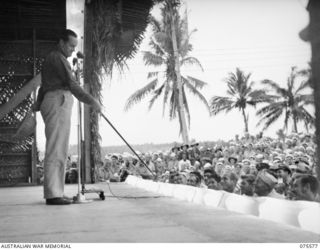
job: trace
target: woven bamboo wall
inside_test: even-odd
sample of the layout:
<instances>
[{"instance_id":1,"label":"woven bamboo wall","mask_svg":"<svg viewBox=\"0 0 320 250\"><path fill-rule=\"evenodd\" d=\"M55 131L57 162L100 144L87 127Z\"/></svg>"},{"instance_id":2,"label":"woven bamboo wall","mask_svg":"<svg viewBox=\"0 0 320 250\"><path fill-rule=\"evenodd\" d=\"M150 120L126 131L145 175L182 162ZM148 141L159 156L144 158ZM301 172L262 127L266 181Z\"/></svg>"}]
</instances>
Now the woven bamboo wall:
<instances>
[{"instance_id":1,"label":"woven bamboo wall","mask_svg":"<svg viewBox=\"0 0 320 250\"><path fill-rule=\"evenodd\" d=\"M33 76L41 71L41 67L45 56L54 48L59 32L66 27L66 17L65 0L2 0L0 3L0 105L6 103L15 95L19 95L19 91ZM16 132L22 121L30 110L33 103L33 95L31 94L9 113L4 116L0 121L0 186L30 183L31 180L35 184L36 161L34 160L36 152L36 144L34 136L18 141L12 139L13 134Z\"/></svg>"}]
</instances>

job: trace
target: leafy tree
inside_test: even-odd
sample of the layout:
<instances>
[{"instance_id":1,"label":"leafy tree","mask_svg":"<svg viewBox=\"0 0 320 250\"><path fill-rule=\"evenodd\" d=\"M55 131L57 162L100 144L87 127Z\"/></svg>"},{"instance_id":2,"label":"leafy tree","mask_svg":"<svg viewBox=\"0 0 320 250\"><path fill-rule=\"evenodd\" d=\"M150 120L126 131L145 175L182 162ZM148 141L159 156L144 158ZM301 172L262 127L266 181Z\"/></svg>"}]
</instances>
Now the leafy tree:
<instances>
[{"instance_id":1,"label":"leafy tree","mask_svg":"<svg viewBox=\"0 0 320 250\"><path fill-rule=\"evenodd\" d=\"M248 132L248 125L249 115L245 112L248 105L255 107L259 103L266 102L270 96L267 96L264 90L254 89L254 82L250 82L251 73L246 74L238 68L237 68L235 73L230 72L228 77L224 80L227 84L228 88L227 92L227 96L213 96L210 101L210 110L212 115L216 115L224 111L227 113L233 110L238 109L242 114L244 121L245 128L245 132Z\"/></svg>"},{"instance_id":2,"label":"leafy tree","mask_svg":"<svg viewBox=\"0 0 320 250\"><path fill-rule=\"evenodd\" d=\"M312 104L313 100L312 95L303 93L310 85L309 81L302 81L297 87L297 78L299 75L295 67L292 67L290 75L287 80L287 87L282 87L277 83L271 80L267 79L263 80L262 83L268 86L275 92L275 96L272 97L267 105L258 110L257 115L262 117L257 125L264 123L264 128L267 128L276 121L284 114L284 129L287 129L289 120L291 119L293 123L293 128L294 132L298 132L298 128L297 126L299 121L303 121L307 127L310 124L314 124L314 118L309 112L306 108L306 104Z\"/></svg>"},{"instance_id":3,"label":"leafy tree","mask_svg":"<svg viewBox=\"0 0 320 250\"><path fill-rule=\"evenodd\" d=\"M172 37L172 18L174 18L174 25L180 66L195 65L203 69L198 59L190 55L193 48L189 41L191 36L196 30L188 31L187 15L180 16L177 8L173 8L173 17L170 13L168 4L165 4L161 9L161 21L151 16L151 21L152 35L149 43L151 50L143 52L143 59L146 66L151 66L160 70L155 70L148 73L148 78L151 81L143 87L132 94L127 100L125 107L126 112L134 105L138 103L147 96L151 96L148 108L151 109L156 101L162 96L163 110L163 116L167 105L169 108L169 119L175 119L178 115L180 127L180 134L182 131L182 119L180 109L186 112L189 126L190 128L190 114L186 90L187 90L197 97L209 111L209 106L206 99L200 91L207 83L188 75L181 75L182 93L182 103L179 102L179 89L177 75L177 70L175 59Z\"/></svg>"}]
</instances>

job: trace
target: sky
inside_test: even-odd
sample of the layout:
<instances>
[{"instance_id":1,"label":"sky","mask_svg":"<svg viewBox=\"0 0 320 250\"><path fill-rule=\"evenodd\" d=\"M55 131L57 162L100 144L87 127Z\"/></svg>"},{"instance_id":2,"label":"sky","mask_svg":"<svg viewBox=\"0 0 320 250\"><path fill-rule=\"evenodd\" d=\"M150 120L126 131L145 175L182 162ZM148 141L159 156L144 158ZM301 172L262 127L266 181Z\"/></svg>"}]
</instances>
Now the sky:
<instances>
[{"instance_id":1,"label":"sky","mask_svg":"<svg viewBox=\"0 0 320 250\"><path fill-rule=\"evenodd\" d=\"M193 46L193 51L189 54L199 59L204 69L204 73L196 67L181 68L182 72L209 83L202 91L208 101L215 95L224 96L227 88L224 78L238 67L246 73L252 73L251 78L259 88L259 81L268 78L284 86L292 66L297 66L302 69L307 67L311 57L310 45L299 38L298 34L309 22L308 12L306 10L306 1L301 0L185 0L188 11L189 30L197 29L190 41ZM141 51L148 50L148 40L150 36L150 29L148 28L145 34L145 38L141 45L140 50L133 59L128 61L129 70L121 75L115 72L112 79L106 79L103 83L103 97L104 113L123 136L131 144L182 142L182 138L179 134L179 127L178 120L169 120L168 113L162 114L162 99L156 102L152 110L148 111L149 96L125 113L124 111L125 103L131 94L148 83L147 74L151 69L143 63ZM244 123L240 112L236 110L227 114L223 113L210 117L207 110L199 100L190 93L187 93L191 116L191 124L189 132L189 138L198 141L230 140L237 134L243 135L244 129ZM122 141L104 120L100 120L100 132L102 137L101 146L124 145ZM256 127L258 119L255 115L255 110L249 108L249 131L252 135L262 131L262 127ZM43 122L39 114L37 131L39 149L44 151L45 143ZM74 105L70 144L77 144L77 114L76 105ZM276 131L283 126L283 119L264 131L264 135L275 136ZM160 11L155 7L152 13L157 16ZM299 131L303 131L302 125Z\"/></svg>"}]
</instances>

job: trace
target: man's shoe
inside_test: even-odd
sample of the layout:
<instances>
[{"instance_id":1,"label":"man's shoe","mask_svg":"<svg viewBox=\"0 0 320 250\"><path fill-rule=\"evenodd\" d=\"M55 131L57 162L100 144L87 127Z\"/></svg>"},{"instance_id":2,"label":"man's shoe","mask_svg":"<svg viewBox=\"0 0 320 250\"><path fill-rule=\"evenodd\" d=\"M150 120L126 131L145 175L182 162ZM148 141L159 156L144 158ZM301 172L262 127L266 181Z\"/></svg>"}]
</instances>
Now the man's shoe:
<instances>
[{"instance_id":1,"label":"man's shoe","mask_svg":"<svg viewBox=\"0 0 320 250\"><path fill-rule=\"evenodd\" d=\"M70 205L72 202L70 200L63 198L60 197L56 198L46 199L46 204L49 205Z\"/></svg>"}]
</instances>

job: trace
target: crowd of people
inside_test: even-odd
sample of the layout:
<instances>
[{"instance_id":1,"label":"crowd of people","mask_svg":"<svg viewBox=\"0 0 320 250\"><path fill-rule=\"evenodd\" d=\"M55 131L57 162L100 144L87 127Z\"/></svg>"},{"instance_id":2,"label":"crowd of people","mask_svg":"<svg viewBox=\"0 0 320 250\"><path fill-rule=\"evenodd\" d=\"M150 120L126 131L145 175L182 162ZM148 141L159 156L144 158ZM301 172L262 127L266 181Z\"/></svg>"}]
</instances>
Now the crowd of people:
<instances>
[{"instance_id":1,"label":"crowd of people","mask_svg":"<svg viewBox=\"0 0 320 250\"><path fill-rule=\"evenodd\" d=\"M190 145L177 145L168 150L150 153L143 153L137 152L138 156L128 153L107 155L98 170L98 177L100 181L109 181L113 182L124 181L128 175L132 175L161 182L189 185L197 187L225 191L250 196L266 196L280 199L320 201L319 186L316 170L315 144L312 134L301 134L293 133L282 139L275 139L261 136L250 136L247 132L241 139L237 135L234 140L227 142L211 145L195 143Z\"/></svg>"}]
</instances>

